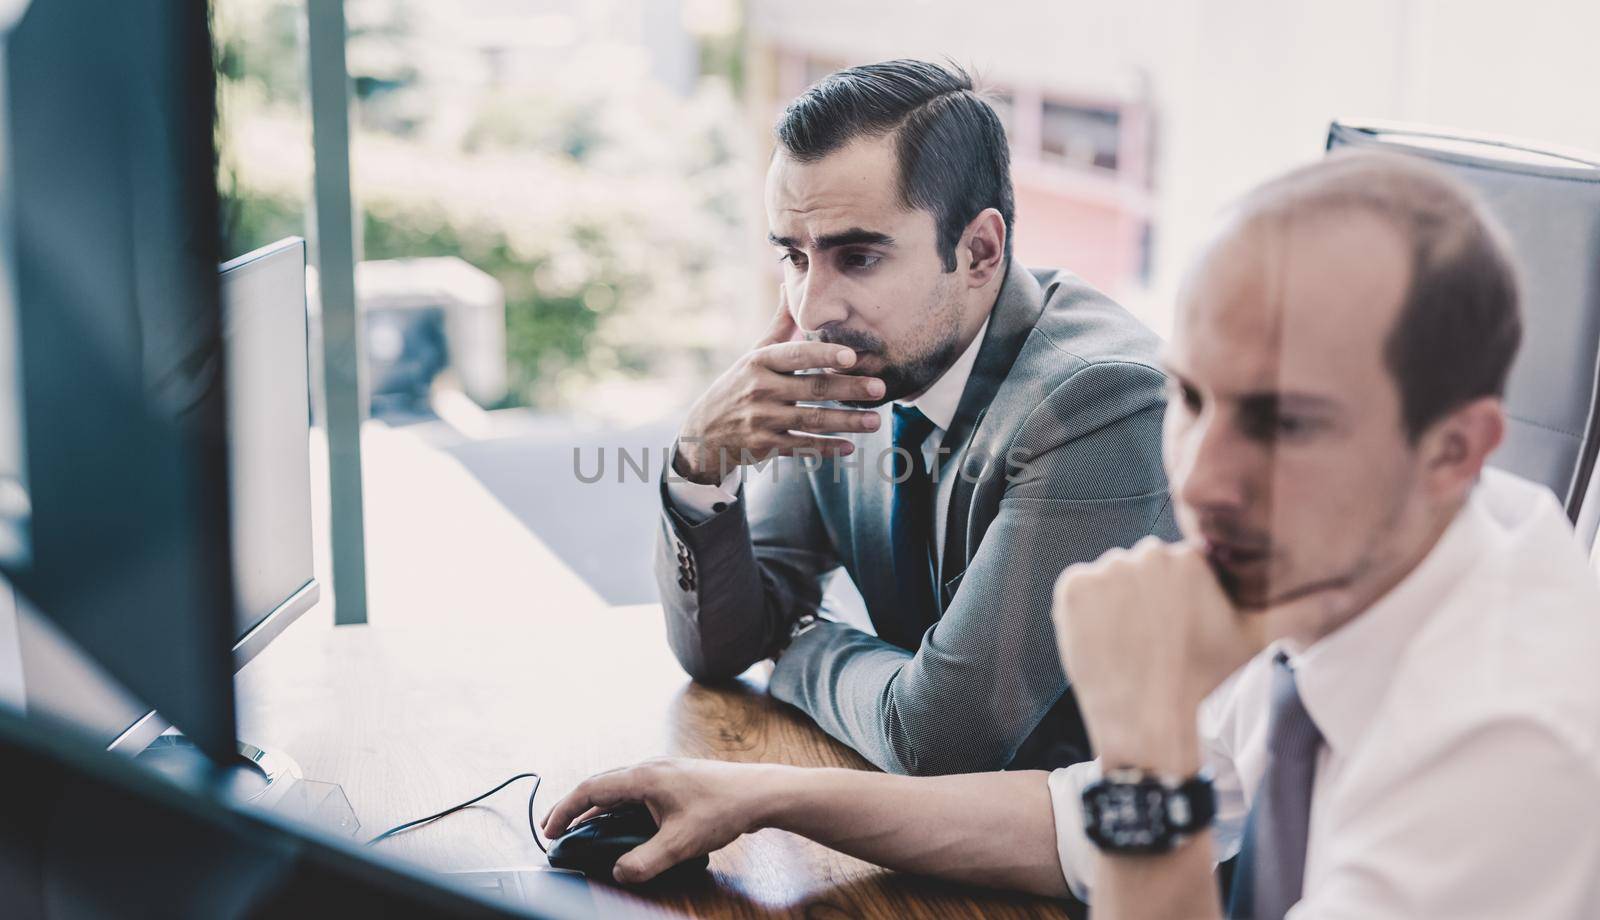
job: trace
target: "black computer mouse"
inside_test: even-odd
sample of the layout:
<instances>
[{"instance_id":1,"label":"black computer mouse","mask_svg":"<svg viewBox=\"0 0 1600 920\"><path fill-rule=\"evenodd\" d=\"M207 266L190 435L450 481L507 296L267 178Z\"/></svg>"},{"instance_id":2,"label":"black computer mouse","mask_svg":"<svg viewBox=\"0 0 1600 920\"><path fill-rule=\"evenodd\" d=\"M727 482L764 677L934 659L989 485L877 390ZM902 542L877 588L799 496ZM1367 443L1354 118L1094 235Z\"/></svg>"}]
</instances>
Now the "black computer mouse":
<instances>
[{"instance_id":1,"label":"black computer mouse","mask_svg":"<svg viewBox=\"0 0 1600 920\"><path fill-rule=\"evenodd\" d=\"M613 882L613 866L620 857L651 838L659 829L647 807L642 803L633 802L621 805L594 816L574 826L551 843L547 856L550 867L576 871L593 880ZM656 880L666 883L681 881L704 872L710 863L707 856L701 855L677 865L660 874Z\"/></svg>"}]
</instances>

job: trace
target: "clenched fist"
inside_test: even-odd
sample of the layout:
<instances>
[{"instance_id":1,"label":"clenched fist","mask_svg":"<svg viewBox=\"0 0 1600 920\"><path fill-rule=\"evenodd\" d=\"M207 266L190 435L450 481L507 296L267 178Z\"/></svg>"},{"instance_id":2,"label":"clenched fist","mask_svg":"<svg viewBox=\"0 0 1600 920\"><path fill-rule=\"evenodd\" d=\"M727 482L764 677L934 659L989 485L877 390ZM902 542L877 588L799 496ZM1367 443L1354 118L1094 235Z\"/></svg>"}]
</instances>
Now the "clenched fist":
<instances>
[{"instance_id":1,"label":"clenched fist","mask_svg":"<svg viewBox=\"0 0 1600 920\"><path fill-rule=\"evenodd\" d=\"M676 474L690 481L705 484L719 483L734 466L798 453L840 457L854 450L851 441L830 434L869 432L877 429L880 417L876 411L797 405L802 402L872 402L882 398L886 387L881 379L842 373L855 364L855 351L843 346L801 340L781 286L778 310L770 328L755 347L712 383L691 409L679 433L673 463Z\"/></svg>"},{"instance_id":2,"label":"clenched fist","mask_svg":"<svg viewBox=\"0 0 1600 920\"><path fill-rule=\"evenodd\" d=\"M1223 590L1200 550L1189 544L1167 544L1149 536L1129 550L1113 549L1093 563L1070 566L1057 581L1053 615L1062 663L1074 691L1097 755L1106 767L1136 767L1178 777L1190 776L1199 768L1200 749L1196 732L1196 711L1207 694L1267 644L1266 613L1238 611Z\"/></svg>"}]
</instances>

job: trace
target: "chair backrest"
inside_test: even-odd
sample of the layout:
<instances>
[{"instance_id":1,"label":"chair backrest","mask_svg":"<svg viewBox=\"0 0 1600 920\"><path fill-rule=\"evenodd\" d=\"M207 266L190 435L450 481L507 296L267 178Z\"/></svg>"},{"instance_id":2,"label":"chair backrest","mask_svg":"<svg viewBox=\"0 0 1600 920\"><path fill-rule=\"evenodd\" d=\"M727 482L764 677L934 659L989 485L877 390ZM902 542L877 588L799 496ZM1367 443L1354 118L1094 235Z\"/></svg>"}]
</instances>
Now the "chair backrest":
<instances>
[{"instance_id":1,"label":"chair backrest","mask_svg":"<svg viewBox=\"0 0 1600 920\"><path fill-rule=\"evenodd\" d=\"M1589 481L1586 494L1581 503L1580 511L1576 523L1576 533L1582 544L1593 551L1597 573L1600 573L1600 464L1596 464Z\"/></svg>"},{"instance_id":2,"label":"chair backrest","mask_svg":"<svg viewBox=\"0 0 1600 920\"><path fill-rule=\"evenodd\" d=\"M1570 518L1577 521L1593 478L1600 446L1600 157L1535 149L1505 140L1378 122L1334 122L1329 127L1327 150L1349 147L1374 148L1429 159L1469 185L1508 233L1520 273L1524 330L1522 349L1512 369L1506 399L1509 424L1505 442L1489 460L1493 465L1549 487L1565 504Z\"/></svg>"}]
</instances>

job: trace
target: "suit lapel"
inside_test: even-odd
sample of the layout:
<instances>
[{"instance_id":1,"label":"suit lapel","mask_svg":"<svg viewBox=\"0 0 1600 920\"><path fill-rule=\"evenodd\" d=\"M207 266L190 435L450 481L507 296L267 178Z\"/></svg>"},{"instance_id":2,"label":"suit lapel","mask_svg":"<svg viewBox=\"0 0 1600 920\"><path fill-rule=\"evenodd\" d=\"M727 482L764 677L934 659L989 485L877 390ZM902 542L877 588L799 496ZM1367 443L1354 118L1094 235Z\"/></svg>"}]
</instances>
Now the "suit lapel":
<instances>
[{"instance_id":1,"label":"suit lapel","mask_svg":"<svg viewBox=\"0 0 1600 920\"><path fill-rule=\"evenodd\" d=\"M950 495L937 593L942 607L947 601L944 586L963 573L967 564L965 545L975 470L961 476L961 467L997 392L1005 381L1028 336L1037 323L1045 305L1044 293L1032 274L1013 258L992 312L988 329L949 429L941 443L950 450L941 457L939 476L956 476ZM974 458L989 463L1004 462L1004 458Z\"/></svg>"}]
</instances>

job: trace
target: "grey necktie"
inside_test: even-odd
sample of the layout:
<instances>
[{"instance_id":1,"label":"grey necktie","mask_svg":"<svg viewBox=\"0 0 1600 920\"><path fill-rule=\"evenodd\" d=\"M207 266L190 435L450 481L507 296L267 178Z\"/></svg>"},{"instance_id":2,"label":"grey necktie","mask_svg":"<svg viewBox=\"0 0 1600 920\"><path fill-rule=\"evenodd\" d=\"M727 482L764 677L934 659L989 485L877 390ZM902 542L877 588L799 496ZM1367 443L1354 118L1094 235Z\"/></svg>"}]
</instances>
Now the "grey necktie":
<instances>
[{"instance_id":1,"label":"grey necktie","mask_svg":"<svg viewBox=\"0 0 1600 920\"><path fill-rule=\"evenodd\" d=\"M1230 901L1230 920L1280 920L1301 897L1306 855L1310 805L1316 756L1323 738L1302 703L1286 656L1280 652L1274 659L1267 741L1267 767L1250 809Z\"/></svg>"}]
</instances>

